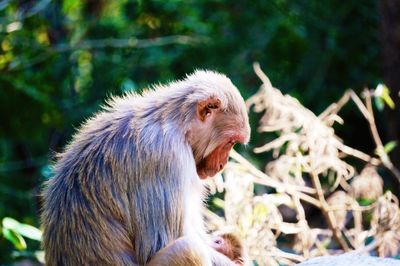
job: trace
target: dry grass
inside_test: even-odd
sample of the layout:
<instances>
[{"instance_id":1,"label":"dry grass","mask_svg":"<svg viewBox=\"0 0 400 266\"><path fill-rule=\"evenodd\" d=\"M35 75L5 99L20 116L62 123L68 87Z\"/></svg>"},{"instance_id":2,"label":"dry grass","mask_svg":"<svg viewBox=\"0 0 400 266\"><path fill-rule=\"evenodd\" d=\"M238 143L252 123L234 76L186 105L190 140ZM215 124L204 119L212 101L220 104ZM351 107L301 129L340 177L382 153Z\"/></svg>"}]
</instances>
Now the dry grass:
<instances>
[{"instance_id":1,"label":"dry grass","mask_svg":"<svg viewBox=\"0 0 400 266\"><path fill-rule=\"evenodd\" d=\"M351 90L347 91L339 101L334 103L318 116L300 104L295 98L283 94L271 85L269 80L256 64L255 71L263 83L258 93L246 101L250 110L264 114L260 121L259 132L273 132L279 137L255 149L255 153L272 152L274 159L266 164L265 171L260 171L234 150L231 154L231 160L222 175L210 181L211 192L225 191L223 202L218 202L224 209L225 217L221 217L209 211L206 213L207 223L210 230L227 230L232 231L242 238L248 253L248 257L259 265L292 265L310 257L340 253L353 250L360 253L376 252L381 256L393 256L399 254L400 240L400 221L398 199L390 192L383 193L383 182L377 171L380 166L387 169L400 180L399 172L393 165L385 152L376 127L371 105L371 101L374 91L365 90L363 94L364 101ZM350 102L354 102L369 124L373 141L377 148L377 156L372 156L347 146L336 136L332 124L343 122L338 113L342 107ZM310 207L305 207L305 203L320 209L323 227L311 227L307 218ZM284 205L295 211L295 222L283 222L283 218L286 214L278 207ZM355 168L345 160L349 157L355 157L366 166L358 174ZM273 191L273 193L255 193L254 186L265 187L264 191ZM290 243L277 242L279 236L290 239ZM365 206L359 206L360 198L370 203Z\"/></svg>"}]
</instances>

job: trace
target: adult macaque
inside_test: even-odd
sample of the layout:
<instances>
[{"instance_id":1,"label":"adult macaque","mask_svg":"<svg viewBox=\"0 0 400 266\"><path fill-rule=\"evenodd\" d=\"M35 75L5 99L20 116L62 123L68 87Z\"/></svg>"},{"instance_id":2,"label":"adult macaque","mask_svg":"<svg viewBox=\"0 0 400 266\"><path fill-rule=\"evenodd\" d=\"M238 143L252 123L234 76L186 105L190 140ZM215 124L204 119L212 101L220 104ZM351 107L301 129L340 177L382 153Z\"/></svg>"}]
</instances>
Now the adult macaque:
<instances>
[{"instance_id":1,"label":"adult macaque","mask_svg":"<svg viewBox=\"0 0 400 266\"><path fill-rule=\"evenodd\" d=\"M163 86L157 86L141 95L131 94L112 99L102 111L84 123L55 164L55 177L48 182L43 194L44 200L42 219L44 229L43 240L45 252L46 265L197 265L234 265L233 261L212 248L203 225L202 211L205 192L201 179L213 176L221 170L227 162L229 152L235 143L247 143L250 132L245 104L237 89L226 76L208 71L197 71L186 79Z\"/></svg>"}]
</instances>

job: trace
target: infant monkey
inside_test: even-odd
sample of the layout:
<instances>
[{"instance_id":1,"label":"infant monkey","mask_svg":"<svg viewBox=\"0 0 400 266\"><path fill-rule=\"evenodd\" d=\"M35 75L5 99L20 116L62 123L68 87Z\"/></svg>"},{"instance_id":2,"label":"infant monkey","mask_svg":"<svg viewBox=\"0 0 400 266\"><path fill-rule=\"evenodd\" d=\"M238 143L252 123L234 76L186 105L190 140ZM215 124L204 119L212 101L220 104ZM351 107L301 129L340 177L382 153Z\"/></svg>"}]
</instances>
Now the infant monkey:
<instances>
[{"instance_id":1,"label":"infant monkey","mask_svg":"<svg viewBox=\"0 0 400 266\"><path fill-rule=\"evenodd\" d=\"M195 266L205 266L204 262L198 256L194 254L192 249L190 249L187 241L189 240L184 238L179 238L168 245L156 254L156 256L146 266L184 266L188 265ZM238 265L243 266L247 265L245 253L241 240L235 235L231 233L227 233L215 232L210 238L209 246L220 254L225 255L221 257L229 258L233 265ZM213 265L224 266L229 264L214 264Z\"/></svg>"},{"instance_id":2,"label":"infant monkey","mask_svg":"<svg viewBox=\"0 0 400 266\"><path fill-rule=\"evenodd\" d=\"M237 265L244 265L244 250L243 246L241 242L237 236L231 233L223 233L218 235L217 235L212 239L212 243L211 245L214 249L223 254L230 259Z\"/></svg>"},{"instance_id":3,"label":"infant monkey","mask_svg":"<svg viewBox=\"0 0 400 266\"><path fill-rule=\"evenodd\" d=\"M175 240L157 253L147 265L148 266L184 266L188 265L195 266L202 266L206 265L199 256L195 254L188 244L188 239L180 238ZM211 264L215 266L239 265L243 266L247 265L244 249L240 239L232 233L222 233L218 232L210 236L209 247L216 251L219 256L229 259L230 263L216 264ZM225 255L223 257L219 254Z\"/></svg>"}]
</instances>

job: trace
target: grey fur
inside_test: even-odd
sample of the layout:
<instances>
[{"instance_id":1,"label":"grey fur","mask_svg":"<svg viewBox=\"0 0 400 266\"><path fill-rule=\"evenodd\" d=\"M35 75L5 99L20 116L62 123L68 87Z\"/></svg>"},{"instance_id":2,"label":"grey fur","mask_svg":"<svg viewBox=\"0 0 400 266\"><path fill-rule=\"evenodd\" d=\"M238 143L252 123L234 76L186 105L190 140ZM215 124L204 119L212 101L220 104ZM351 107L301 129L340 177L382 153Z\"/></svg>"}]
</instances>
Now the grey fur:
<instances>
[{"instance_id":1,"label":"grey fur","mask_svg":"<svg viewBox=\"0 0 400 266\"><path fill-rule=\"evenodd\" d=\"M203 187L197 175L193 153L202 153L203 158L215 147L220 128L203 137L207 141L202 151L194 151L190 145L193 140L196 105L198 101L212 97L220 98L226 118L232 115L239 118L234 121L227 120L226 123L233 123L248 136L250 131L244 103L238 91L226 76L208 71L198 71L181 81L171 83L167 86L157 86L141 95L131 94L111 99L103 110L83 124L63 153L60 154L54 167L55 175L47 184L43 192L44 204L41 218L44 229L43 240L47 265L144 265L153 257L156 252L180 237L195 233L201 248L205 248L206 236L201 215L202 202L204 194ZM215 254L211 254L208 259L212 260Z\"/></svg>"}]
</instances>

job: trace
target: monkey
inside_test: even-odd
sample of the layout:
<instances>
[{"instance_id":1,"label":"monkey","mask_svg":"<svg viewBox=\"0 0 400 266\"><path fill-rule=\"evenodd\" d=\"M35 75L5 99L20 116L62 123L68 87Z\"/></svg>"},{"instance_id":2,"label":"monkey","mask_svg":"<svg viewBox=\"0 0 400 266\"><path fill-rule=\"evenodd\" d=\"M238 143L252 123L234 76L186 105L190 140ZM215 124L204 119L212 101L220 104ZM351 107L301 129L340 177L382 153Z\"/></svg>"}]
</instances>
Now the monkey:
<instances>
[{"instance_id":1,"label":"monkey","mask_svg":"<svg viewBox=\"0 0 400 266\"><path fill-rule=\"evenodd\" d=\"M151 260L148 266L181 266L186 265L199 266L204 265L202 262L200 257L193 252L189 247L190 246L186 239L181 238L168 245L157 253L155 257ZM242 244L238 237L231 233L222 233L213 236L209 239L211 240L210 246L220 253L224 255L232 261L236 265L244 265L244 249Z\"/></svg>"},{"instance_id":2,"label":"monkey","mask_svg":"<svg viewBox=\"0 0 400 266\"><path fill-rule=\"evenodd\" d=\"M188 265L193 266L202 266L206 264L206 263L203 259L198 251L194 250L191 246L191 241L186 237L182 237L169 244L165 247L156 253L155 255L147 265L148 266L184 266Z\"/></svg>"},{"instance_id":3,"label":"monkey","mask_svg":"<svg viewBox=\"0 0 400 266\"><path fill-rule=\"evenodd\" d=\"M244 265L244 248L241 242L237 236L231 233L220 233L222 234L215 235L212 239L212 243L211 245L214 249L223 254L233 261L236 265Z\"/></svg>"},{"instance_id":4,"label":"monkey","mask_svg":"<svg viewBox=\"0 0 400 266\"><path fill-rule=\"evenodd\" d=\"M42 193L43 199L41 218L46 265L161 265L156 261L163 261L164 265L234 265L233 261L210 246L210 238L205 229L202 214L206 193L203 180L220 172L228 161L229 152L236 143L246 144L249 140L250 128L245 103L238 90L225 75L213 71L198 70L182 79L165 85L156 85L140 94L130 93L109 99L101 110L82 124L69 143L56 159L53 178L46 182ZM168 257L177 258L182 257L181 261L168 261Z\"/></svg>"}]
</instances>

